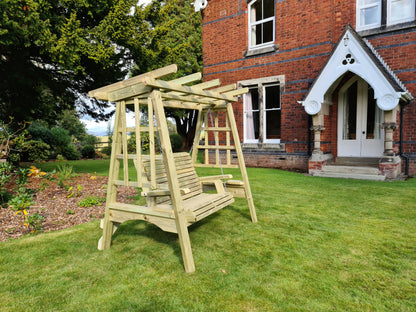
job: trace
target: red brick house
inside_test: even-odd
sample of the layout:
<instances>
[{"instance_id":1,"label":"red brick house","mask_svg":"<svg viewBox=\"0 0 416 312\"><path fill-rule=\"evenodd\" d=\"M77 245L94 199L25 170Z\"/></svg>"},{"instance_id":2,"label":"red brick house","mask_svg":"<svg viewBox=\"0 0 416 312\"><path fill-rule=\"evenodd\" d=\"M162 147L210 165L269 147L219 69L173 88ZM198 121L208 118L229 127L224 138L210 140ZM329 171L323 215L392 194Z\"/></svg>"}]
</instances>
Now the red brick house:
<instances>
[{"instance_id":1,"label":"red brick house","mask_svg":"<svg viewBox=\"0 0 416 312\"><path fill-rule=\"evenodd\" d=\"M251 0L201 0L195 2L195 9L201 10L203 26L204 77L206 81L218 78L224 83L236 83L251 90L234 107L247 166L255 166L307 170L311 173L319 175L334 164L347 163L351 165L375 166L380 177L395 178L403 172L413 177L416 173L416 105L413 97L416 93L416 39L415 0Z\"/></svg>"}]
</instances>

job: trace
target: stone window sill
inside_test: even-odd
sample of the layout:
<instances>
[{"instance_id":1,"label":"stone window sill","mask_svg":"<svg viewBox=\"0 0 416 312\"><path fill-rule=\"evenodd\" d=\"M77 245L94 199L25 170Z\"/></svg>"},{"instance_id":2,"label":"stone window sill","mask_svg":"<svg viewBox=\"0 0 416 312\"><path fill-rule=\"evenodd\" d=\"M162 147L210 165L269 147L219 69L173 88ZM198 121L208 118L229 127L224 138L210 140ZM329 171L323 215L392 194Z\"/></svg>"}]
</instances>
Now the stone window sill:
<instances>
[{"instance_id":1,"label":"stone window sill","mask_svg":"<svg viewBox=\"0 0 416 312\"><path fill-rule=\"evenodd\" d=\"M356 32L362 37L363 37L381 34L392 32L399 30L403 30L407 29L416 28L416 21L410 21L412 22L408 22L389 26L383 26L371 29L358 31Z\"/></svg>"},{"instance_id":2,"label":"stone window sill","mask_svg":"<svg viewBox=\"0 0 416 312\"><path fill-rule=\"evenodd\" d=\"M275 45L260 48L256 49L248 50L243 53L243 57L247 57L259 55L269 53L274 52L279 50L279 45L277 44L273 44Z\"/></svg>"}]
</instances>

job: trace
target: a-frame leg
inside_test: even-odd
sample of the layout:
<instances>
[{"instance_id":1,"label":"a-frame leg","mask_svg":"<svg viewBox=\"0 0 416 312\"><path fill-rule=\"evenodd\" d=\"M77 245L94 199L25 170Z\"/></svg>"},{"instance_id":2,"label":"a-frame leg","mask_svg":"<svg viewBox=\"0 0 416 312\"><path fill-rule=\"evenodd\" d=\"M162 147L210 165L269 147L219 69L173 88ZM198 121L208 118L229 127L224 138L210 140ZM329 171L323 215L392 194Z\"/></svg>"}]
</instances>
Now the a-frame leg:
<instances>
[{"instance_id":1,"label":"a-frame leg","mask_svg":"<svg viewBox=\"0 0 416 312\"><path fill-rule=\"evenodd\" d=\"M165 113L161 96L160 91L152 91L151 98L156 118L164 162L166 169L167 177L169 182L169 186L176 224L185 270L187 273L191 273L195 271L195 267L192 252L189 234L184 213L181 194L175 165L173 152L171 146ZM149 118L153 118L150 115Z\"/></svg>"},{"instance_id":2,"label":"a-frame leg","mask_svg":"<svg viewBox=\"0 0 416 312\"><path fill-rule=\"evenodd\" d=\"M250 186L243 156L239 137L236 123L233 110L231 103L227 103L227 117L230 124L234 142L238 158L239 166L241 172L245 190L246 197L250 211L252 222L255 223L257 222L257 217L254 204Z\"/></svg>"},{"instance_id":3,"label":"a-frame leg","mask_svg":"<svg viewBox=\"0 0 416 312\"><path fill-rule=\"evenodd\" d=\"M100 250L109 249L111 245L112 234L113 234L116 225L110 220L109 204L115 202L117 193L117 187L114 182L116 181L119 175L120 165L119 161L116 156L121 152L121 136L120 131L122 124L121 103L117 103L116 106L115 122L114 126L112 148L110 163L109 175L107 192L106 205L105 216L102 223L103 231L103 235L100 239L98 243L98 249Z\"/></svg>"}]
</instances>

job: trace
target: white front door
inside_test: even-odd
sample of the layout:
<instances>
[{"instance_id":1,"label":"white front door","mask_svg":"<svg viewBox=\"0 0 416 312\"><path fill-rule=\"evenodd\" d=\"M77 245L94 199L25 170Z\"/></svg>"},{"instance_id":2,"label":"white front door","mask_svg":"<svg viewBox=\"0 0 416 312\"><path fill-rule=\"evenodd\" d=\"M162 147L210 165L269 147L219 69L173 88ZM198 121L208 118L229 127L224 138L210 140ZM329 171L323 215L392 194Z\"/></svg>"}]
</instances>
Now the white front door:
<instances>
[{"instance_id":1,"label":"white front door","mask_svg":"<svg viewBox=\"0 0 416 312\"><path fill-rule=\"evenodd\" d=\"M350 80L339 92L338 121L338 156L345 157L381 157L384 150L384 133L381 127L383 119L383 111L379 109L374 98L374 91L365 81L357 77Z\"/></svg>"}]
</instances>

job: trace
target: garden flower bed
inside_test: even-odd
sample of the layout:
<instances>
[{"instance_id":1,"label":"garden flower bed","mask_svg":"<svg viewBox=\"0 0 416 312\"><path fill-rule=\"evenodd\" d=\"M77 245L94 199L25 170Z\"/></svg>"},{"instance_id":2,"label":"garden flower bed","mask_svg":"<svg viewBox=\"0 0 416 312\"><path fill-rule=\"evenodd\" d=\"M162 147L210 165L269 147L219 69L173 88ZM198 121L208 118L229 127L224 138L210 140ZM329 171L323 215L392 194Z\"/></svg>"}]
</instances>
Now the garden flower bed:
<instances>
[{"instance_id":1,"label":"garden flower bed","mask_svg":"<svg viewBox=\"0 0 416 312\"><path fill-rule=\"evenodd\" d=\"M27 211L29 216L33 215L37 213L45 218L41 221L42 231L45 232L59 230L100 218L104 216L107 177L98 176L89 174L76 174L78 175L67 180L64 187L59 186L57 180L48 180L40 176L29 177L27 188L34 191L33 199L34 203ZM24 216L9 208L0 208L0 241L17 238L31 233L32 230L24 224ZM137 191L131 188L120 187L120 201L129 202L132 196L136 195ZM10 191L16 186L13 181L6 186ZM94 204L88 208L84 206Z\"/></svg>"}]
</instances>

